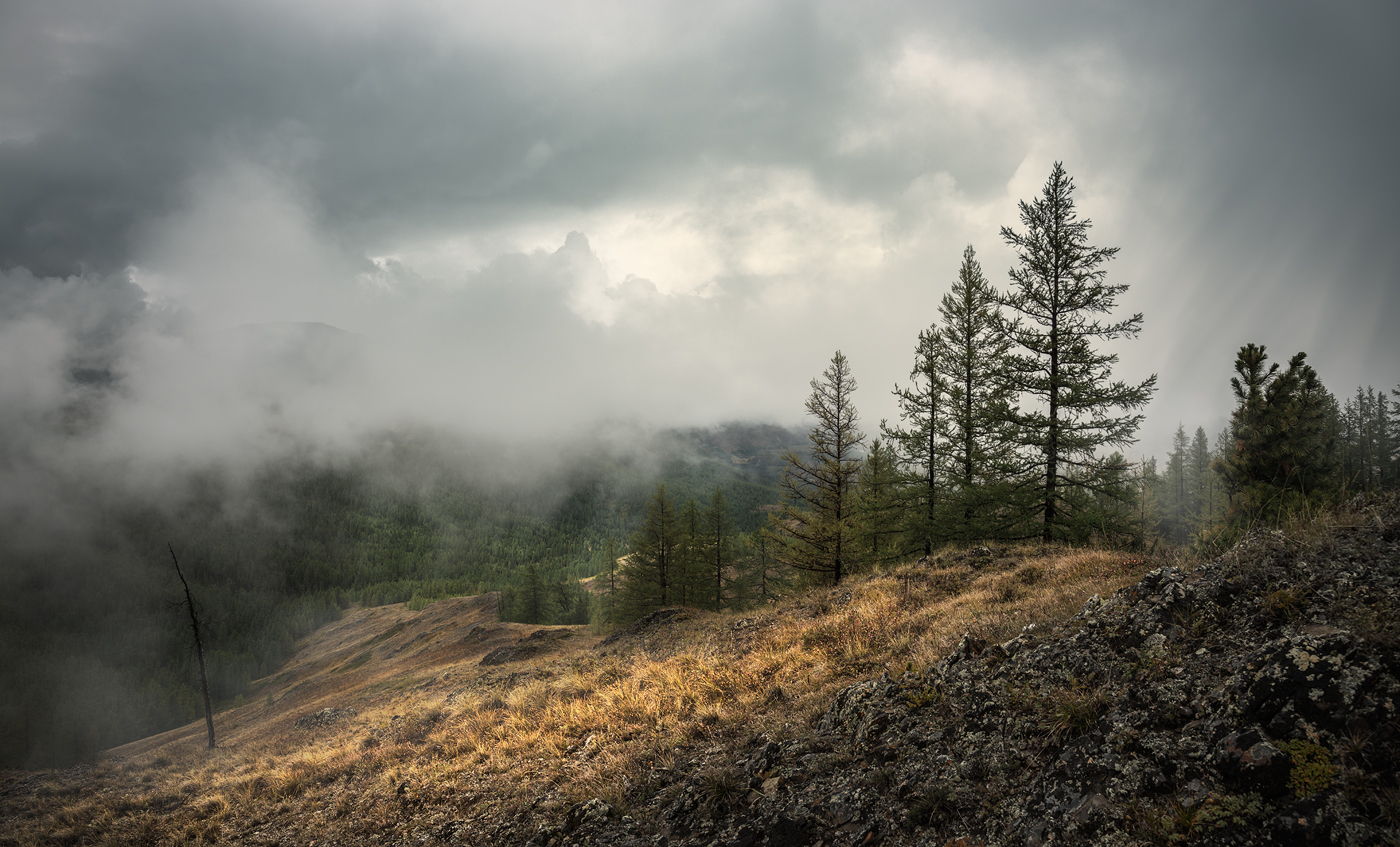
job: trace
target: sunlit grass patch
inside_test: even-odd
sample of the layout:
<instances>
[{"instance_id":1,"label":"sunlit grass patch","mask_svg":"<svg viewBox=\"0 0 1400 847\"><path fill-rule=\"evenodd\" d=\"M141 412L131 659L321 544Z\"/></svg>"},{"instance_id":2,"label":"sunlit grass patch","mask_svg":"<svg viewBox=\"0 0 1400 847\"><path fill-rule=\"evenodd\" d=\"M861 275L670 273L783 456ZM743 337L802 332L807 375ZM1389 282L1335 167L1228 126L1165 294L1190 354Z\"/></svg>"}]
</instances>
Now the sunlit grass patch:
<instances>
[{"instance_id":1,"label":"sunlit grass patch","mask_svg":"<svg viewBox=\"0 0 1400 847\"><path fill-rule=\"evenodd\" d=\"M242 713L248 731L212 752L190 734L101 771L109 789L90 798L35 796L27 824L7 823L0 833L21 843L41 843L40 834L85 832L90 843L231 843L247 832L311 816L351 838L394 830L431 805L465 811L521 808L547 795L552 809L599 797L624 813L643 814L656 793L677 787L680 763L705 758L705 795L721 806L733 798L732 776L721 767L728 754L761 733L778 740L805 735L843 685L887 671L893 675L934 666L965 632L994 643L1013 637L1029 624L1050 625L1077 611L1089 594L1109 595L1155 564L1111 551L1004 546L981 558L950 555L937 565L900 564L742 614L694 612L653 635L649 652L567 652L486 670L467 660L446 668L414 666L362 683L346 682L343 657L323 665L320 677L301 673L296 694ZM1070 691L1062 699L1063 715L1044 715L1047 732L1073 733L1096 718L1092 696ZM297 716L329 706L356 708L355 716L312 732L290 730ZM378 658L363 670L384 674L394 659ZM351 661L368 647L362 640Z\"/></svg>"}]
</instances>

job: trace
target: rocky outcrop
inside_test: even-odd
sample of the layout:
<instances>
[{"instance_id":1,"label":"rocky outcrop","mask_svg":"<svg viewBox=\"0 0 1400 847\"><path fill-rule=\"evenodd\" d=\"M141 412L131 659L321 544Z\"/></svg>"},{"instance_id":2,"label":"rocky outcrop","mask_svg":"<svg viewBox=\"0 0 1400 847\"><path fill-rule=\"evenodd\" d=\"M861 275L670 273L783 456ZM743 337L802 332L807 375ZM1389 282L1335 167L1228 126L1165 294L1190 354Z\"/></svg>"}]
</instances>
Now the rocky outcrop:
<instances>
[{"instance_id":1,"label":"rocky outcrop","mask_svg":"<svg viewBox=\"0 0 1400 847\"><path fill-rule=\"evenodd\" d=\"M1353 504L1354 525L1303 541L1266 530L1249 535L1231 553L1190 572L1163 567L1108 599L1091 598L1071 621L1051 633L1026 632L1002 644L985 644L967 635L952 653L928 670L864 681L839 692L809 737L783 740L758 737L733 761L680 767L646 808L647 827L594 799L532 833L531 844L692 844L762 847L815 844L1047 845L1052 844L1395 844L1400 837L1400 555L1400 510L1393 499Z\"/></svg>"},{"instance_id":2,"label":"rocky outcrop","mask_svg":"<svg viewBox=\"0 0 1400 847\"><path fill-rule=\"evenodd\" d=\"M342 709L332 708L326 708L316 712L304 714L297 718L294 724L294 728L304 730L330 727L350 718L356 717L358 713L354 708L347 707Z\"/></svg>"},{"instance_id":3,"label":"rocky outcrop","mask_svg":"<svg viewBox=\"0 0 1400 847\"><path fill-rule=\"evenodd\" d=\"M609 636L598 643L593 650L600 652L618 651L628 646L648 647L648 636L666 628L670 624L689 618L691 614L686 609L678 607L658 609L644 616L627 627Z\"/></svg>"},{"instance_id":4,"label":"rocky outcrop","mask_svg":"<svg viewBox=\"0 0 1400 847\"><path fill-rule=\"evenodd\" d=\"M512 644L497 648L486 654L478 663L482 666L496 666L538 657L554 651L562 641L574 637L575 631L565 628L536 630Z\"/></svg>"}]
</instances>

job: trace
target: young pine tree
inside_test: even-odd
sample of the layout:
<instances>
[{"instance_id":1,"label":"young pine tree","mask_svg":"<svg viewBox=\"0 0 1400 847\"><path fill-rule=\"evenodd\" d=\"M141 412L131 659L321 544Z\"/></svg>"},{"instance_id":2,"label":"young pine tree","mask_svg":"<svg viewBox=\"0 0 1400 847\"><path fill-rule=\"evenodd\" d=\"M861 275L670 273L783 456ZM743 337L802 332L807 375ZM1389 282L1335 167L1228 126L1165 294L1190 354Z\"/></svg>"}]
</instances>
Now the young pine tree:
<instances>
[{"instance_id":1,"label":"young pine tree","mask_svg":"<svg viewBox=\"0 0 1400 847\"><path fill-rule=\"evenodd\" d=\"M1250 343L1239 349L1231 385L1238 404L1230 419L1231 450L1213 465L1231 494L1231 520L1238 525L1281 514L1291 501L1323 494L1334 472L1333 446L1328 424L1336 405L1301 352L1291 358L1288 369L1281 371L1278 362L1267 366L1266 347Z\"/></svg>"},{"instance_id":2,"label":"young pine tree","mask_svg":"<svg viewBox=\"0 0 1400 847\"><path fill-rule=\"evenodd\" d=\"M786 501L766 526L774 558L797 570L808 572L837 585L852 563L852 547L854 534L856 479L861 465L860 452L866 436L857 427L858 415L851 397L857 387L844 354L837 350L821 380L811 380L812 393L805 407L817 423L809 433L810 451L806 457L789 450L784 455L786 465L779 484Z\"/></svg>"},{"instance_id":3,"label":"young pine tree","mask_svg":"<svg viewBox=\"0 0 1400 847\"><path fill-rule=\"evenodd\" d=\"M879 428L894 450L896 465L902 484L899 488L899 509L904 516L909 549L921 551L926 557L943 537L940 527L940 490L945 475L939 441L939 418L946 413L947 384L942 379L938 366L943 341L937 328L931 328L919 334L914 368L910 372L911 385L907 389L896 386L893 392L899 405L902 426L892 427L882 420Z\"/></svg>"},{"instance_id":4,"label":"young pine tree","mask_svg":"<svg viewBox=\"0 0 1400 847\"><path fill-rule=\"evenodd\" d=\"M681 529L674 505L663 484L658 486L649 502L643 522L631 539L630 550L621 569L621 587L617 601L618 621L629 621L676 602L673 583L679 563Z\"/></svg>"},{"instance_id":5,"label":"young pine tree","mask_svg":"<svg viewBox=\"0 0 1400 847\"><path fill-rule=\"evenodd\" d=\"M1182 544L1189 540L1190 530L1190 514L1187 480L1189 459L1188 455L1189 441L1183 424L1179 424L1173 438L1173 448L1167 460L1164 476L1163 502L1165 506L1165 527L1167 536L1172 543Z\"/></svg>"},{"instance_id":6,"label":"young pine tree","mask_svg":"<svg viewBox=\"0 0 1400 847\"><path fill-rule=\"evenodd\" d=\"M885 563L896 559L904 552L899 540L902 530L900 494L901 483L892 449L877 438L864 460L857 478L856 517L856 542L857 554L862 561L869 564Z\"/></svg>"},{"instance_id":7,"label":"young pine tree","mask_svg":"<svg viewBox=\"0 0 1400 847\"><path fill-rule=\"evenodd\" d=\"M1097 450L1104 446L1125 446L1133 443L1143 416L1135 411L1147 404L1155 387L1156 374L1136 386L1110 380L1117 355L1095 351L1095 344L1138 335L1142 321L1141 313L1120 321L1102 322L1098 316L1110 313L1127 285L1108 285L1102 265L1114 257L1118 249L1092 247L1086 239L1092 221L1077 218L1073 198L1074 184L1057 161L1038 199L1018 204L1024 233L1003 226L1001 236L1017 253L1017 264L1010 270L1011 289L998 300L1015 317L1002 325L1015 350L1008 358L1008 372L1014 389L1037 403L1014 416L1019 442L1041 461L1040 536L1045 542L1079 536L1096 521L1074 513L1075 507L1062 489L1080 487L1101 488Z\"/></svg>"},{"instance_id":8,"label":"young pine tree","mask_svg":"<svg viewBox=\"0 0 1400 847\"><path fill-rule=\"evenodd\" d=\"M983 274L971 244L965 249L957 280L941 301L938 354L932 364L945 390L945 412L936 424L946 449L950 534L965 542L1005 535L1010 528L1006 521L1015 511L1006 507L1016 492L1012 481L1025 476L1030 466L1016 451L1009 423L1014 416L1014 395L1005 373L1011 342L1002 332L997 296Z\"/></svg>"}]
</instances>

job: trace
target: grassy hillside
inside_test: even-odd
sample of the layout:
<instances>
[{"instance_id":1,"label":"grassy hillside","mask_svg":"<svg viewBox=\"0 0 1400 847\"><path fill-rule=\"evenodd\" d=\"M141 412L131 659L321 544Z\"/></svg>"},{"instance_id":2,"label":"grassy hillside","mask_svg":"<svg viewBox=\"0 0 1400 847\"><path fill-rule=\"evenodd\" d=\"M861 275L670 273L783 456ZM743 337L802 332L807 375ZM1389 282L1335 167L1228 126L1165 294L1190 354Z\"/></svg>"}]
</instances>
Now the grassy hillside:
<instances>
[{"instance_id":1,"label":"grassy hillside","mask_svg":"<svg viewBox=\"0 0 1400 847\"><path fill-rule=\"evenodd\" d=\"M580 801L597 798L644 821L681 762L726 761L760 734L779 740L806 735L838 689L861 678L931 666L966 632L994 641L1061 620L1093 593L1105 595L1134 581L1156 562L1105 551L1020 547L945 552L933 566L900 565L744 615L683 611L651 617L603 642L580 627L544 628L494 622L491 596L440 601L414 613L401 604L353 610L299 642L297 652L281 671L255 683L248 701L216 716L219 749L205 750L202 721L110 751L97 764L64 771L5 775L2 844L310 843L360 843L374 834L393 844L426 835L435 843L488 843L532 821L549 820ZM717 795L742 790L719 776L712 788ZM512 645L520 658L483 658Z\"/></svg>"},{"instance_id":2,"label":"grassy hillside","mask_svg":"<svg viewBox=\"0 0 1400 847\"><path fill-rule=\"evenodd\" d=\"M193 469L144 496L116 496L103 485L75 485L66 500L81 519L61 535L0 537L0 550L13 590L0 595L0 688L10 694L0 705L0 765L42 767L84 761L100 749L189 721L197 715L196 669L167 543L172 542L204 615L212 694L221 703L250 695L249 684L291 658L294 642L350 607L433 600L510 589L527 563L548 583L564 586L602 570L607 538L625 542L642 516L647 496L663 480L675 497L707 500L717 488L725 492L738 530L752 529L762 518L758 506L776 501L775 467L761 458L795 436L779 428L735 425L704 431L645 433L523 450L410 430L384 433L351 455L309 455L265 466L245 478L221 468Z\"/></svg>"}]
</instances>

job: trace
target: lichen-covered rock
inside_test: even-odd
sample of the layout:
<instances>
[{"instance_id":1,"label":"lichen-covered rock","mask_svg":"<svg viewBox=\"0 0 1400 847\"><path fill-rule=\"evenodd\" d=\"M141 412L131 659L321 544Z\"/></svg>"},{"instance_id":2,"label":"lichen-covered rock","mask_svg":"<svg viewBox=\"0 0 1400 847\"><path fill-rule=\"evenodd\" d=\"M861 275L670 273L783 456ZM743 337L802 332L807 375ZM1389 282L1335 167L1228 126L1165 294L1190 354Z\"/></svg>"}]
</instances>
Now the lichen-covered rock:
<instances>
[{"instance_id":1,"label":"lichen-covered rock","mask_svg":"<svg viewBox=\"0 0 1400 847\"><path fill-rule=\"evenodd\" d=\"M1163 567L1109 598L1092 597L1072 620L1053 632L1027 632L999 646L965 636L952 652L928 670L865 680L837 693L807 739L757 739L734 761L677 765L670 787L654 799L655 826L650 830L605 814L573 810L537 844L732 845L736 847L899 845L1393 844L1400 840L1400 664L1395 649L1400 640L1400 511L1394 498L1371 505L1363 525L1303 544L1274 531L1252 532L1228 554L1191 572ZM995 549L964 554L977 567L995 566Z\"/></svg>"},{"instance_id":2,"label":"lichen-covered rock","mask_svg":"<svg viewBox=\"0 0 1400 847\"><path fill-rule=\"evenodd\" d=\"M312 713L301 715L294 723L295 729L313 729L331 726L343 720L357 716L357 711L353 708L347 707L342 709L328 708Z\"/></svg>"}]
</instances>

